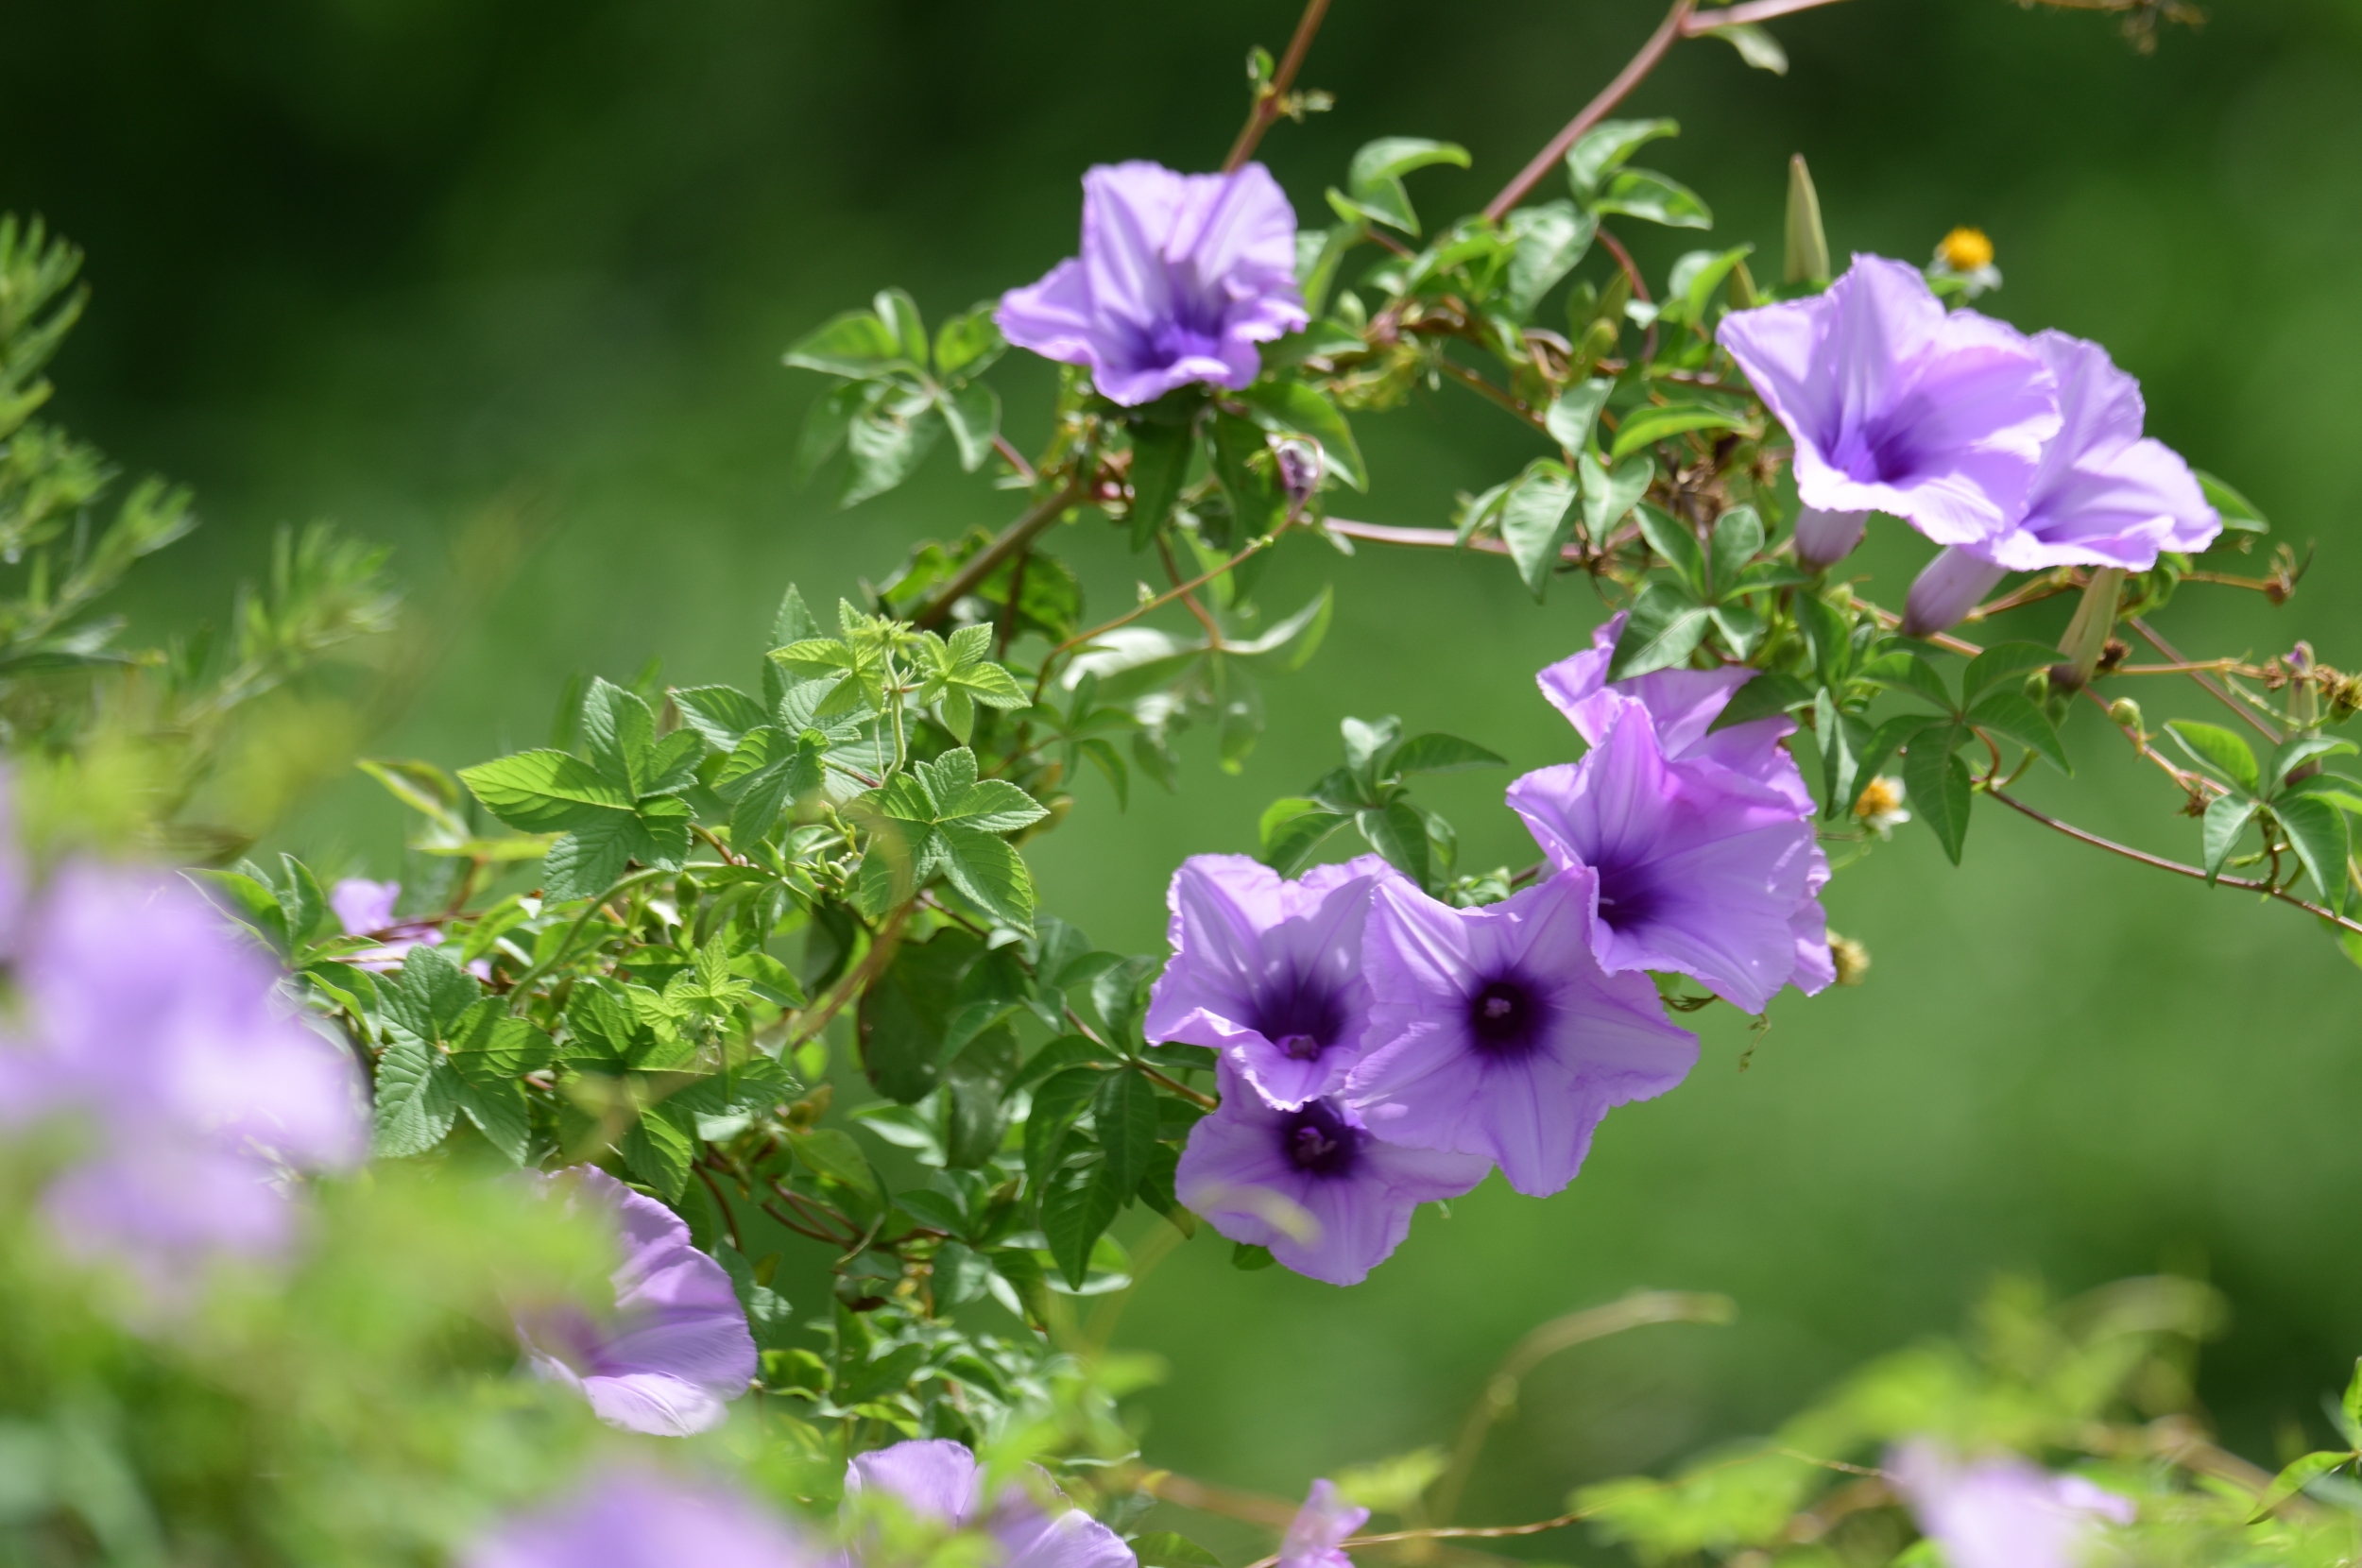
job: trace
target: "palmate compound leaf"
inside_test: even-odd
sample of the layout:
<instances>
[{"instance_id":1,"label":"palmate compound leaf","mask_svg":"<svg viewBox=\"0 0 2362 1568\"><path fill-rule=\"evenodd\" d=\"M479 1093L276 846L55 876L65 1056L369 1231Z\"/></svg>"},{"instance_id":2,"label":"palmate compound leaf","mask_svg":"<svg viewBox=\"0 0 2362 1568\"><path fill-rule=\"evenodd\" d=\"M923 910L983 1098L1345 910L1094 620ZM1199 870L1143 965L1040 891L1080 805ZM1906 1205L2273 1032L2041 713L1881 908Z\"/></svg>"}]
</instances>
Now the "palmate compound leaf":
<instances>
[{"instance_id":1,"label":"palmate compound leaf","mask_svg":"<svg viewBox=\"0 0 2362 1568\"><path fill-rule=\"evenodd\" d=\"M932 762L923 762L856 801L856 810L872 828L872 840L860 872L859 895L864 912L874 916L906 900L937 875L995 919L1020 930L1031 929L1034 897L1030 877L1018 853L1000 837L1036 823L1048 812L1020 789L1005 780L978 778L974 755L963 746Z\"/></svg>"}]
</instances>

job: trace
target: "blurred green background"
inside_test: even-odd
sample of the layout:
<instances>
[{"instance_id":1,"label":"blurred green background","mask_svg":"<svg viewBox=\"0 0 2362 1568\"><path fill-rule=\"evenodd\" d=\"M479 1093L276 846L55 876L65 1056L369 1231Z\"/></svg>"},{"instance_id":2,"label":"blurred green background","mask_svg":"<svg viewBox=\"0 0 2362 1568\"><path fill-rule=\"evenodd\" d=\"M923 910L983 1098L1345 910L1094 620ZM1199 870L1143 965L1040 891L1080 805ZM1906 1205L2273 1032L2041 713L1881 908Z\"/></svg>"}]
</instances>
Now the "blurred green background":
<instances>
[{"instance_id":1,"label":"blurred green background","mask_svg":"<svg viewBox=\"0 0 2362 1568\"><path fill-rule=\"evenodd\" d=\"M803 0L256 0L227 7L87 0L11 6L0 64L0 208L41 213L90 249L94 310L58 367L60 417L127 465L193 482L208 526L138 580L139 609L180 623L215 613L278 522L326 515L395 544L439 661L376 751L461 764L539 740L571 673L747 680L773 605L791 577L820 601L887 572L911 540L1003 520L1015 508L937 455L916 484L847 514L788 481L792 435L817 383L777 366L792 336L891 281L939 316L1036 276L1072 247L1082 167L1124 157L1210 167L1237 128L1246 45L1284 43L1294 9L1279 0L1120 8L1055 0L821 5ZM1775 1005L1767 1035L1709 1010L1700 1067L1675 1095L1612 1116L1573 1189L1540 1202L1491 1186L1418 1226L1397 1261L1355 1291L1227 1267L1225 1247L1201 1238L1150 1276L1118 1338L1168 1355L1182 1375L1143 1399L1152 1460L1234 1485L1292 1492L1312 1474L1448 1438L1498 1355L1537 1321L1647 1285L1733 1293L1737 1325L1650 1329L1546 1364L1469 1493L1463 1519L1537 1517L1579 1483L1764 1426L1861 1357L1953 1324L1995 1270L2035 1270L2062 1290L2164 1267L2205 1271L2237 1310L2206 1363L2203 1394L2238 1446L2269 1462L2362 1346L2362 1255L2350 1243L2362 1089L2361 974L2298 914L2148 873L1985 810L1955 872L1917 826L1837 879L1828 907L1876 960L1864 988ZM2151 430L2243 488L2319 566L2291 607L2195 588L2165 617L2187 648L2268 653L2309 632L2333 664L2362 662L2350 612L2362 581L2353 435L2362 391L2362 13L2350 0L2231 0L2144 58L2104 18L1977 0L1861 0L1778 24L1794 69L1774 78L1711 41L1682 47L1630 105L1685 125L1648 157L1714 203L1721 244L1752 237L1775 268L1784 162L1803 150L1818 175L1833 247L1922 258L1956 222L1987 228L2010 281L1989 309L2100 338L2148 389ZM1115 803L1094 776L1069 825L1033 851L1048 904L1114 947L1158 944L1163 879L1185 853L1250 847L1259 807L1330 765L1341 714L1395 711L1539 765L1572 750L1529 674L1583 639L1600 610L1578 582L1535 608L1498 559L1330 552L1292 541L1263 595L1279 611L1334 582L1341 613L1314 664L1270 690L1271 734L1236 779L1191 736L1185 793ZM1655 19L1655 0L1339 0L1304 78L1339 94L1335 113L1273 132L1264 155L1308 216L1361 140L1399 132L1463 142L1476 168L1420 174L1413 192L1430 220L1477 205L1623 61ZM1361 424L1377 484L1350 515L1423 525L1532 454L1516 427L1446 395ZM2098 829L2187 856L2197 836L2160 780L2079 710L2079 778L2031 780L2027 793ZM391 871L400 822L365 786L336 785L288 829L303 848ZM1476 865L1528 854L1489 775L1438 787ZM1057 535L1104 611L1127 602L1136 565L1099 523ZM1020 446L1038 436L1051 377L1014 357L999 374ZM1926 547L1883 535L1862 555L1870 595L1895 603ZM2142 692L2151 716L2215 716L2185 684ZM1685 245L1632 235L1652 278Z\"/></svg>"}]
</instances>

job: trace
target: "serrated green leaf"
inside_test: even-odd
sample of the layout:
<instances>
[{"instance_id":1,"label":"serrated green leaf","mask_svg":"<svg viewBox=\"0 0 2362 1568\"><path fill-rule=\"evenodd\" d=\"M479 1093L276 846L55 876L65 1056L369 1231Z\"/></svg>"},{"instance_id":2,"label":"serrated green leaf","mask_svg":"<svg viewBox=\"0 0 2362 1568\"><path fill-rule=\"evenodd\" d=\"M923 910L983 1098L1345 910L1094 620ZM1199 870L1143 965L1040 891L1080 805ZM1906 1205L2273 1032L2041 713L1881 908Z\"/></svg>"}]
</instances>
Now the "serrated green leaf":
<instances>
[{"instance_id":1,"label":"serrated green leaf","mask_svg":"<svg viewBox=\"0 0 2362 1568\"><path fill-rule=\"evenodd\" d=\"M566 752L540 748L461 770L460 778L488 811L507 825L527 832L566 831L632 810L634 801L624 782L605 776L590 765Z\"/></svg>"},{"instance_id":2,"label":"serrated green leaf","mask_svg":"<svg viewBox=\"0 0 2362 1568\"><path fill-rule=\"evenodd\" d=\"M469 1085L483 1088L513 1081L547 1066L556 1054L554 1040L525 1019L509 1015L500 997L483 997L471 1003L449 1029L450 1059L454 1069Z\"/></svg>"},{"instance_id":3,"label":"serrated green leaf","mask_svg":"<svg viewBox=\"0 0 2362 1568\"><path fill-rule=\"evenodd\" d=\"M531 1142L531 1116L523 1086L514 1082L473 1083L461 1080L455 1086L455 1099L469 1119L515 1167L524 1165Z\"/></svg>"},{"instance_id":4,"label":"serrated green leaf","mask_svg":"<svg viewBox=\"0 0 2362 1568\"><path fill-rule=\"evenodd\" d=\"M631 1175L670 1202L676 1202L686 1187L696 1150L693 1131L675 1122L659 1105L645 1112L615 1145Z\"/></svg>"},{"instance_id":5,"label":"serrated green leaf","mask_svg":"<svg viewBox=\"0 0 2362 1568\"><path fill-rule=\"evenodd\" d=\"M436 1146L449 1133L458 1113L457 1078L435 1045L403 1034L396 1036L377 1064L371 1153L378 1158L399 1158L421 1153Z\"/></svg>"},{"instance_id":6,"label":"serrated green leaf","mask_svg":"<svg viewBox=\"0 0 2362 1568\"><path fill-rule=\"evenodd\" d=\"M671 695L685 723L714 748L726 752L734 749L748 732L768 723L769 716L758 700L725 685L675 690Z\"/></svg>"}]
</instances>

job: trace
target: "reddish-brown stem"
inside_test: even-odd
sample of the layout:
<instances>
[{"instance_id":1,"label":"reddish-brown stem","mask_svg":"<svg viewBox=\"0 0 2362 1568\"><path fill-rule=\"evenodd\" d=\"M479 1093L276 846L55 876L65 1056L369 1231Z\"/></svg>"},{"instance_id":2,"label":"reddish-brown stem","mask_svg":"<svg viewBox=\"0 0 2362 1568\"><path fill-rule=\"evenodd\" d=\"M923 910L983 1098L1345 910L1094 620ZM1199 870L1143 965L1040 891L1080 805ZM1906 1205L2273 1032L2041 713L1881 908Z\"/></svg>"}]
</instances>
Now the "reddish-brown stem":
<instances>
[{"instance_id":1,"label":"reddish-brown stem","mask_svg":"<svg viewBox=\"0 0 2362 1568\"><path fill-rule=\"evenodd\" d=\"M2228 691L2203 673L2193 671L2190 677L2225 706L2229 707L2275 745L2282 743L2283 737ZM2192 663L2139 618L2131 618L2127 622L2162 656L2177 664Z\"/></svg>"},{"instance_id":2,"label":"reddish-brown stem","mask_svg":"<svg viewBox=\"0 0 2362 1568\"><path fill-rule=\"evenodd\" d=\"M1498 223L1549 174L1578 140L1607 115L1643 80L1682 35L1682 27L1693 9L1694 0L1675 0L1663 21L1625 68L1557 134L1484 208L1484 216Z\"/></svg>"},{"instance_id":3,"label":"reddish-brown stem","mask_svg":"<svg viewBox=\"0 0 2362 1568\"><path fill-rule=\"evenodd\" d=\"M1144 602L1132 610L1070 638L1052 649L1043 658L1033 699L1039 704L1056 659L1070 650L1124 625L1216 579L1276 541L1285 526L1250 543L1227 560L1190 581Z\"/></svg>"},{"instance_id":4,"label":"reddish-brown stem","mask_svg":"<svg viewBox=\"0 0 2362 1568\"><path fill-rule=\"evenodd\" d=\"M1036 480L1036 473L1031 463L1001 434L996 431L993 440L994 449L1029 486Z\"/></svg>"},{"instance_id":5,"label":"reddish-brown stem","mask_svg":"<svg viewBox=\"0 0 2362 1568\"><path fill-rule=\"evenodd\" d=\"M1653 303L1646 283L1631 254L1611 232L1602 227L1596 230L1596 237L1609 249L1626 277L1635 300L1644 303ZM1653 360L1658 341L1657 324L1652 319L1645 332L1638 363L1645 365Z\"/></svg>"},{"instance_id":6,"label":"reddish-brown stem","mask_svg":"<svg viewBox=\"0 0 2362 1568\"><path fill-rule=\"evenodd\" d=\"M1265 132L1285 111L1286 100L1329 4L1329 0L1309 0L1272 80L1258 93L1245 123L1221 167L1224 173L1235 172L1249 160Z\"/></svg>"},{"instance_id":7,"label":"reddish-brown stem","mask_svg":"<svg viewBox=\"0 0 2362 1568\"><path fill-rule=\"evenodd\" d=\"M1057 521L1070 508L1082 503L1089 493L1088 477L1078 474L1053 495L1040 502L995 538L912 618L914 625L929 629L943 621L959 599L974 591L1012 553L1030 544L1033 538Z\"/></svg>"},{"instance_id":8,"label":"reddish-brown stem","mask_svg":"<svg viewBox=\"0 0 2362 1568\"><path fill-rule=\"evenodd\" d=\"M1424 548L1453 549L1463 545L1454 530L1408 527L1362 522L1330 517L1323 524L1329 531L1344 537L1379 543ZM1511 553L1505 541L1488 537L1468 539L1463 548L1506 556ZM1580 546L1570 543L1561 548L1561 560L1582 566L1589 559Z\"/></svg>"},{"instance_id":9,"label":"reddish-brown stem","mask_svg":"<svg viewBox=\"0 0 2362 1568\"><path fill-rule=\"evenodd\" d=\"M711 1173L702 1163L693 1167L708 1189L723 1219L734 1249L744 1254L745 1249L736 1216Z\"/></svg>"},{"instance_id":10,"label":"reddish-brown stem","mask_svg":"<svg viewBox=\"0 0 2362 1568\"><path fill-rule=\"evenodd\" d=\"M1432 363L1451 379L1497 404L1532 428L1548 435L1548 426L1543 418L1515 400L1514 396L1494 384L1478 373L1439 353Z\"/></svg>"},{"instance_id":11,"label":"reddish-brown stem","mask_svg":"<svg viewBox=\"0 0 2362 1568\"><path fill-rule=\"evenodd\" d=\"M2202 868L2150 855L2055 819L1997 790L1987 790L1990 795L2034 820L2076 840L2155 868L2205 882L2210 878ZM2265 894L2335 924L2348 931L2362 935L2362 925L2287 892L2269 882L2220 875L2211 880L2218 885Z\"/></svg>"},{"instance_id":12,"label":"reddish-brown stem","mask_svg":"<svg viewBox=\"0 0 2362 1568\"><path fill-rule=\"evenodd\" d=\"M1217 624L1196 599L1190 588L1183 579L1167 539L1160 534L1157 539L1158 550L1170 579L1174 585L1173 592L1206 630L1211 646L1217 648L1223 646L1223 637Z\"/></svg>"}]
</instances>

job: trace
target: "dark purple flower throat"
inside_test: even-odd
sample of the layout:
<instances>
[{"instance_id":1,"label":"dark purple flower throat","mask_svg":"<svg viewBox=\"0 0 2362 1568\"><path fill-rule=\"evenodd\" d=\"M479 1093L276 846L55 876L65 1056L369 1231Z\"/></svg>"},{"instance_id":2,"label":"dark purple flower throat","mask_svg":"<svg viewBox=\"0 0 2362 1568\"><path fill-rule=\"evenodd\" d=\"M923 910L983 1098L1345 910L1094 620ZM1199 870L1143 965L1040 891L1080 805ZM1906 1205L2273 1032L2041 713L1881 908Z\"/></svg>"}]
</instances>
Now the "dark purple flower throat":
<instances>
[{"instance_id":1,"label":"dark purple flower throat","mask_svg":"<svg viewBox=\"0 0 2362 1568\"><path fill-rule=\"evenodd\" d=\"M1321 980L1290 971L1280 976L1258 996L1254 1018L1254 1027L1284 1055L1293 1060L1311 1062L1338 1042L1345 1028L1344 1011L1334 990Z\"/></svg>"},{"instance_id":2,"label":"dark purple flower throat","mask_svg":"<svg viewBox=\"0 0 2362 1568\"><path fill-rule=\"evenodd\" d=\"M1628 931L1652 922L1658 912L1659 891L1645 865L1601 864L1598 866L1598 918L1614 930Z\"/></svg>"},{"instance_id":3,"label":"dark purple flower throat","mask_svg":"<svg viewBox=\"0 0 2362 1568\"><path fill-rule=\"evenodd\" d=\"M1314 1100L1282 1116L1277 1129L1279 1143L1292 1167L1313 1176L1335 1178L1348 1176L1357 1163L1362 1133L1346 1122L1330 1101Z\"/></svg>"},{"instance_id":4,"label":"dark purple flower throat","mask_svg":"<svg viewBox=\"0 0 2362 1568\"><path fill-rule=\"evenodd\" d=\"M1467 1015L1470 1032L1480 1052L1494 1056L1518 1056L1530 1052L1542 1043L1552 1011L1548 999L1520 973L1513 969L1487 980L1468 997Z\"/></svg>"}]
</instances>

